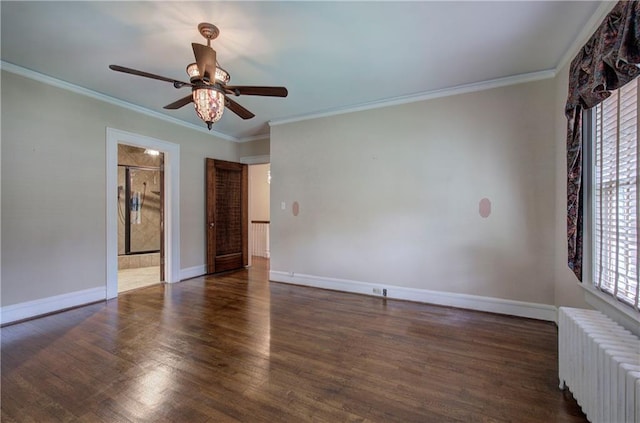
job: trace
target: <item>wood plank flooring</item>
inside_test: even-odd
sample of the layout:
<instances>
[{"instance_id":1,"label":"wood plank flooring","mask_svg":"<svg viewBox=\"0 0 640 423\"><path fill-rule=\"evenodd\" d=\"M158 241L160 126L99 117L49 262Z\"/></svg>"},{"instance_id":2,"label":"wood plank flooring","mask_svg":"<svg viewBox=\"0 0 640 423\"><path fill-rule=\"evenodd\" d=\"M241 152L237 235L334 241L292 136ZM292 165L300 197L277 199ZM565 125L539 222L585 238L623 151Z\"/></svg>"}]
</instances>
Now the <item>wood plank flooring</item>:
<instances>
[{"instance_id":1,"label":"wood plank flooring","mask_svg":"<svg viewBox=\"0 0 640 423\"><path fill-rule=\"evenodd\" d=\"M570 394L557 389L557 329L552 323L315 289L268 282L266 268L258 263L253 268L215 277L201 277L171 285L157 285L123 293L117 299L1 328L1 422L402 422L587 422Z\"/></svg>"}]
</instances>

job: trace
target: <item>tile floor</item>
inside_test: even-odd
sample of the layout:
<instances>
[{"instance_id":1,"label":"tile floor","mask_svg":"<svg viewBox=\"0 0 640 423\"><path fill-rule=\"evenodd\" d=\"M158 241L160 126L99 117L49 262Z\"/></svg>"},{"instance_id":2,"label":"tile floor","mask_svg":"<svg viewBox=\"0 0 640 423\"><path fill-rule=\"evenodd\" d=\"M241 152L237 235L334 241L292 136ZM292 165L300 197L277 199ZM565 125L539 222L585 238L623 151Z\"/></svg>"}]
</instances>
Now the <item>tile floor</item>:
<instances>
[{"instance_id":1,"label":"tile floor","mask_svg":"<svg viewBox=\"0 0 640 423\"><path fill-rule=\"evenodd\" d=\"M154 266L152 267L147 267L132 269L122 269L118 271L118 292L122 292L147 286L160 283L160 266Z\"/></svg>"}]
</instances>

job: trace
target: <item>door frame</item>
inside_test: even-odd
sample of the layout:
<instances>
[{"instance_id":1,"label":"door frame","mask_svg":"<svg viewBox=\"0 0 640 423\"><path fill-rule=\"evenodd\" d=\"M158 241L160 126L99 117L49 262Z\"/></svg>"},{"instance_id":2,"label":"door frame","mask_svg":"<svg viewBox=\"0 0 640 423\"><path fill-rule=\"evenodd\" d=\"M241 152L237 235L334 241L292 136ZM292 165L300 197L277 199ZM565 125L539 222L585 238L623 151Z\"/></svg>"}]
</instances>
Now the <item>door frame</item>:
<instances>
[{"instance_id":1,"label":"door frame","mask_svg":"<svg viewBox=\"0 0 640 423\"><path fill-rule=\"evenodd\" d=\"M106 132L106 293L106 299L116 298L118 294L117 289L118 263L118 209L117 198L118 176L117 172L118 158L118 144L124 144L142 148L154 149L164 153L164 208L165 282L172 283L180 281L180 188L179 180L180 170L180 145L154 138L107 127Z\"/></svg>"}]
</instances>

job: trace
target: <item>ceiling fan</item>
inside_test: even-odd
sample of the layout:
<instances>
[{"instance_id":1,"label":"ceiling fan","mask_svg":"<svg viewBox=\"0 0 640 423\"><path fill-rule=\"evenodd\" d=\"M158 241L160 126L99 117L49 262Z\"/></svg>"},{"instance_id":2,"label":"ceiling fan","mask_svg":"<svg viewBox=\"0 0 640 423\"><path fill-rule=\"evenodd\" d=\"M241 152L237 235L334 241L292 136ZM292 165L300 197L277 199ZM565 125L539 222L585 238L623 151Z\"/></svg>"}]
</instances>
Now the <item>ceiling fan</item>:
<instances>
[{"instance_id":1,"label":"ceiling fan","mask_svg":"<svg viewBox=\"0 0 640 423\"><path fill-rule=\"evenodd\" d=\"M165 106L164 109L178 109L192 102L199 117L206 123L209 130L211 130L212 125L220 119L226 107L242 118L247 119L254 118L254 114L227 96L251 95L281 97L285 97L289 94L285 87L252 86L241 86L227 85L231 79L228 72L220 67L216 59L216 52L210 46L212 40L219 36L219 30L215 25L208 23L199 23L198 28L199 32L207 41L207 45L192 43L193 50L196 62L188 65L186 70L191 82L185 82L138 70L117 65L110 65L109 68L115 71L131 74L172 83L174 87L178 89L187 86L193 89L191 94Z\"/></svg>"}]
</instances>

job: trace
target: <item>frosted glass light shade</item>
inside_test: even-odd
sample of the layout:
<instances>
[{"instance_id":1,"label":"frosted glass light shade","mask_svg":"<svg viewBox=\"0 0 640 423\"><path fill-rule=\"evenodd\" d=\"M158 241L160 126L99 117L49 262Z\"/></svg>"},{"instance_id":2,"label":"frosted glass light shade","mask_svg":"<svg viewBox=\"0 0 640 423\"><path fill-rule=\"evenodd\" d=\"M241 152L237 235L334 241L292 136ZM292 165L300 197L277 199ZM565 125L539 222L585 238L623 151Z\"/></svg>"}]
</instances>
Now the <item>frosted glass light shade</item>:
<instances>
[{"instance_id":1,"label":"frosted glass light shade","mask_svg":"<svg viewBox=\"0 0 640 423\"><path fill-rule=\"evenodd\" d=\"M230 79L229 73L220 67L216 67L214 76L215 82L225 84L229 83ZM200 74L196 63L192 63L188 65L186 71L190 78L201 79L201 75Z\"/></svg>"},{"instance_id":2,"label":"frosted glass light shade","mask_svg":"<svg viewBox=\"0 0 640 423\"><path fill-rule=\"evenodd\" d=\"M222 68L216 67L213 84L209 85L208 77L205 81L200 74L196 63L191 63L186 70L194 87L192 94L195 108L197 114L207 125L208 129L211 129L212 125L220 119L224 111L225 102L225 98L220 85L227 84L230 80L230 75Z\"/></svg>"},{"instance_id":3,"label":"frosted glass light shade","mask_svg":"<svg viewBox=\"0 0 640 423\"><path fill-rule=\"evenodd\" d=\"M227 72L223 69L219 67L216 67L215 74L215 81L223 84L227 84L230 80L230 76L228 72Z\"/></svg>"},{"instance_id":4,"label":"frosted glass light shade","mask_svg":"<svg viewBox=\"0 0 640 423\"><path fill-rule=\"evenodd\" d=\"M197 115L207 124L208 129L211 129L212 125L222 117L224 111L225 101L223 93L211 87L201 87L193 90L193 101Z\"/></svg>"},{"instance_id":5,"label":"frosted glass light shade","mask_svg":"<svg viewBox=\"0 0 640 423\"><path fill-rule=\"evenodd\" d=\"M187 66L186 71L190 78L194 78L194 77L199 79L200 75L199 76L199 71L196 63L191 63L191 64Z\"/></svg>"}]
</instances>

